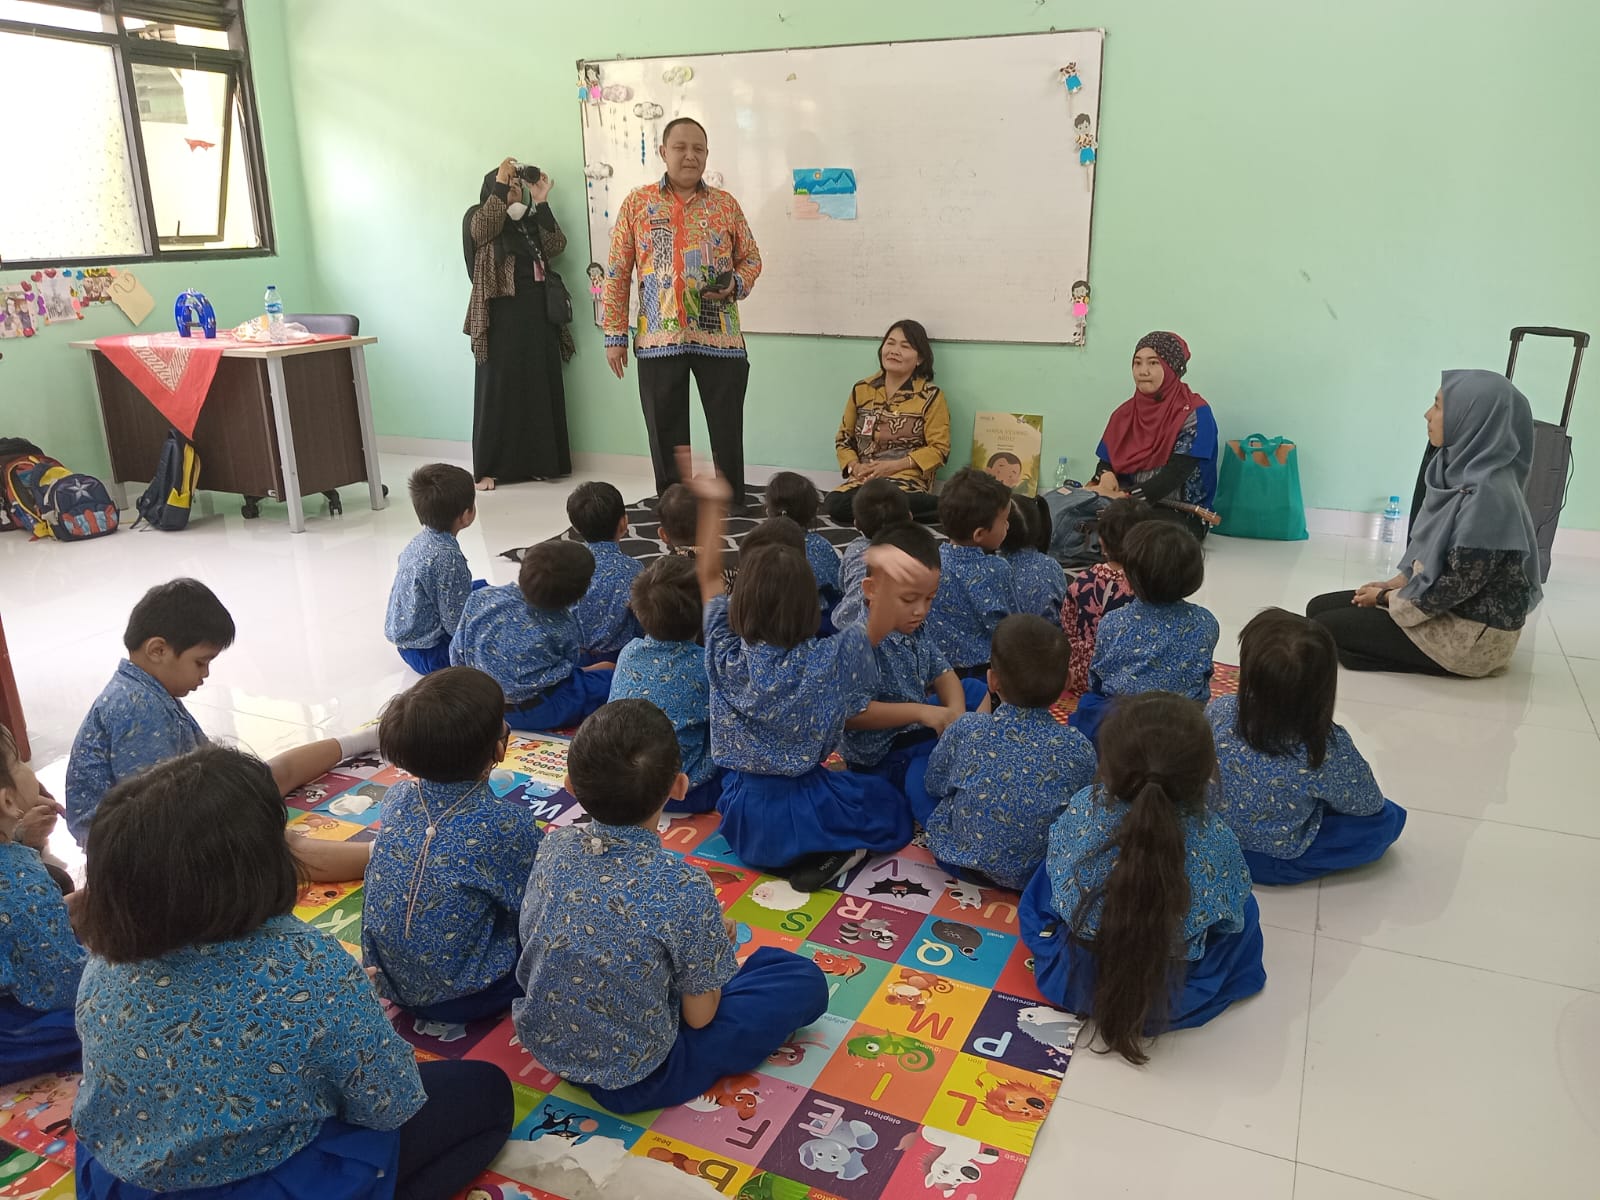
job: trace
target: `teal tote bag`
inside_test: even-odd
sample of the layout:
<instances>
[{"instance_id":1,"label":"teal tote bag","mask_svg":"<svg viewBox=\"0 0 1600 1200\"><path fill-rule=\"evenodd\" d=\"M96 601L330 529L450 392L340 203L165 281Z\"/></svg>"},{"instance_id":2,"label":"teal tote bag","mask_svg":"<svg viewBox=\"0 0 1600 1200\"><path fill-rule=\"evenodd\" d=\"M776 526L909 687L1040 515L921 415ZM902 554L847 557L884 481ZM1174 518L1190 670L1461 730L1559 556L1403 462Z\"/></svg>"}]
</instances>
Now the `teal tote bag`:
<instances>
[{"instance_id":1,"label":"teal tote bag","mask_svg":"<svg viewBox=\"0 0 1600 1200\"><path fill-rule=\"evenodd\" d=\"M1216 509L1222 520L1214 532L1233 537L1275 540L1304 540L1308 537L1294 441L1255 434L1228 442L1222 449Z\"/></svg>"}]
</instances>

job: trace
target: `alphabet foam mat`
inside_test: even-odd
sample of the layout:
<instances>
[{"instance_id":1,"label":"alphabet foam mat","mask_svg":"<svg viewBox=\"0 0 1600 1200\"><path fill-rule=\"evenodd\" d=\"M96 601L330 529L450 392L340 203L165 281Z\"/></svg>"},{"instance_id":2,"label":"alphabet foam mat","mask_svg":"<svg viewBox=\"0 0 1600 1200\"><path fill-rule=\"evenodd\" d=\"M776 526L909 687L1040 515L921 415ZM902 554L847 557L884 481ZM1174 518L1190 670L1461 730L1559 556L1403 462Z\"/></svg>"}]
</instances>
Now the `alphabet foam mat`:
<instances>
[{"instance_id":1,"label":"alphabet foam mat","mask_svg":"<svg viewBox=\"0 0 1600 1200\"><path fill-rule=\"evenodd\" d=\"M516 1098L515 1140L644 1156L707 1181L721 1194L743 1200L1009 1200L1017 1191L1036 1139L1070 1063L1081 1022L1049 1005L1035 988L1027 948L1019 941L1015 893L951 881L918 844L868 861L826 890L807 895L739 863L711 815L672 819L662 831L663 845L708 871L726 913L738 924L740 961L762 946L779 946L814 959L829 978L829 1012L775 1051L756 1071L723 1079L711 1092L684 1106L639 1114L607 1113L583 1090L550 1074L522 1049L508 1015L463 1026L424 1022L394 1010L391 1018L421 1059L462 1058L493 1061L508 1071ZM79 1077L54 1073L0 1089L0 1199L65 1200L73 1195L71 1109ZM356 758L288 797L291 831L309 838L360 842L376 837L384 792L405 774L375 757ZM553 735L518 735L489 782L503 801L528 805L552 827L588 820L571 795L562 789L567 742ZM310 884L301 892L295 914L338 939L359 958L361 884ZM491 1172L462 1195L468 1200L543 1200L550 1194ZM1218 664L1213 693L1236 691L1237 668ZM1071 700L1053 710L1065 721Z\"/></svg>"}]
</instances>

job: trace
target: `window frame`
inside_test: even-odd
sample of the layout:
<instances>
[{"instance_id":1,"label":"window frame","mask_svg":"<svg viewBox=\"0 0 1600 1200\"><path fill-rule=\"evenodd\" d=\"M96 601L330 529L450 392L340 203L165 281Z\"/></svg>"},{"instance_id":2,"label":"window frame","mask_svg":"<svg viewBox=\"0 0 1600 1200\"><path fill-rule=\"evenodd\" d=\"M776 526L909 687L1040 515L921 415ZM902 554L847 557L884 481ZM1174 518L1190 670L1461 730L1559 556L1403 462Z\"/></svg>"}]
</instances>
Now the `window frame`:
<instances>
[{"instance_id":1,"label":"window frame","mask_svg":"<svg viewBox=\"0 0 1600 1200\"><path fill-rule=\"evenodd\" d=\"M135 214L148 251L139 254L61 258L19 258L4 260L5 270L240 259L276 256L277 248L242 0L44 0L56 7L101 13L103 29L94 32L32 22L0 19L0 33L38 36L111 48L138 206ZM225 114L219 217L225 219L228 171L232 154L245 154L247 182L254 207L259 247L184 249L181 240L165 249L159 236L134 79L134 63L182 69L208 70L226 75L239 110L240 145L231 145L232 113ZM181 45L139 38L125 30L124 16L227 31L229 49Z\"/></svg>"}]
</instances>

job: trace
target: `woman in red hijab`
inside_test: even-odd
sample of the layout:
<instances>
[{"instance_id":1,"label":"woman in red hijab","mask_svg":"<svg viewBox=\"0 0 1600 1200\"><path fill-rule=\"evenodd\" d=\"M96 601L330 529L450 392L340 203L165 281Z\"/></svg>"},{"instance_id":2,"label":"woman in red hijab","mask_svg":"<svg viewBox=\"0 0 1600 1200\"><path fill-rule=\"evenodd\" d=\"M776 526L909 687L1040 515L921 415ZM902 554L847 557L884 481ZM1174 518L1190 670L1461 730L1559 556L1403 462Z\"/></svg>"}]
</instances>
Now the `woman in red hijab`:
<instances>
[{"instance_id":1,"label":"woman in red hijab","mask_svg":"<svg viewBox=\"0 0 1600 1200\"><path fill-rule=\"evenodd\" d=\"M1208 509L1214 504L1217 477L1218 435L1214 416L1206 401L1182 382L1190 356L1188 345L1176 333L1159 331L1145 335L1138 343L1131 363L1136 392L1113 412L1097 450L1099 465L1090 489L1112 498L1130 495L1153 502L1168 498ZM1208 527L1196 517L1182 518L1199 539L1204 537Z\"/></svg>"}]
</instances>

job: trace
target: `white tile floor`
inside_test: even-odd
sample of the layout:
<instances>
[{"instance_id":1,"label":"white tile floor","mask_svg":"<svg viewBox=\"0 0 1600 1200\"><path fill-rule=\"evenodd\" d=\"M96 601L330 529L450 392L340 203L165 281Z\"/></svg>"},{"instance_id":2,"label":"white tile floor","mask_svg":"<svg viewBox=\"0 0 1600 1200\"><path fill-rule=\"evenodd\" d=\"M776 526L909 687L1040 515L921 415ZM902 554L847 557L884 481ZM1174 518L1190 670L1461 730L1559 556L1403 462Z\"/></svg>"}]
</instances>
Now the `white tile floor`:
<instances>
[{"instance_id":1,"label":"white tile floor","mask_svg":"<svg viewBox=\"0 0 1600 1200\"><path fill-rule=\"evenodd\" d=\"M1202 1029L1164 1038L1145 1069L1087 1052L1076 1058L1024 1182L1024 1197L1178 1196L1312 1200L1600 1195L1600 607L1593 602L1600 560L1563 559L1509 674L1482 682L1346 674L1338 710L1391 796L1412 811L1405 837L1380 866L1318 885L1261 892L1269 982L1264 992ZM78 719L121 655L120 634L128 607L149 584L183 573L206 579L232 608L241 633L190 705L204 728L264 753L359 725L410 678L381 637L382 613L395 554L415 530L402 482L416 460L388 459L385 468L398 503L376 515L352 491L342 520L313 516L307 535L290 536L280 510L247 524L229 499L183 534L134 533L82 546L30 545L18 537L0 538L0 602L39 764L57 785ZM1262 605L1300 606L1310 595L1389 574L1376 543L1326 537L1295 545L1217 540L1208 543L1208 583L1199 598L1217 613L1224 630L1219 659L1234 660L1237 631ZM567 484L512 487L482 498L479 521L462 539L475 573L508 582L515 568L497 553L561 529ZM645 465L610 478L630 496L651 490Z\"/></svg>"}]
</instances>

